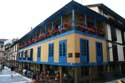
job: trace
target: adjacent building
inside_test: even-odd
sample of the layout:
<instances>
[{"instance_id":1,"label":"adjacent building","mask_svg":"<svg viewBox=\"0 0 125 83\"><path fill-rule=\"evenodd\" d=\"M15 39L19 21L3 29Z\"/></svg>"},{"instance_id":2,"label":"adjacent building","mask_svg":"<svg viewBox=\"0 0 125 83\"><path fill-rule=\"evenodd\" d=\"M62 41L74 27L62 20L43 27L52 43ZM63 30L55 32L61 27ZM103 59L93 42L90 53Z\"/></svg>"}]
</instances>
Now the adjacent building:
<instances>
[{"instance_id":1,"label":"adjacent building","mask_svg":"<svg viewBox=\"0 0 125 83\"><path fill-rule=\"evenodd\" d=\"M11 39L13 40L8 40L4 42L5 54L5 58L7 62L8 60L7 64L8 66L15 65L16 66L17 55L18 47L18 39Z\"/></svg>"},{"instance_id":2,"label":"adjacent building","mask_svg":"<svg viewBox=\"0 0 125 83\"><path fill-rule=\"evenodd\" d=\"M4 45L4 41L7 39L0 39L0 64L2 61L3 63L5 58L4 55L4 50L5 52Z\"/></svg>"},{"instance_id":3,"label":"adjacent building","mask_svg":"<svg viewBox=\"0 0 125 83\"><path fill-rule=\"evenodd\" d=\"M124 64L125 58L125 19L123 18L119 15L107 7L103 4L92 4L94 5L90 5L86 6L98 13L102 15L107 18L106 30L107 34L106 38L108 45L108 52L109 62L108 67L109 65L109 71L112 72L121 72L119 73L123 72L122 73L124 72L125 74L125 62Z\"/></svg>"}]
</instances>

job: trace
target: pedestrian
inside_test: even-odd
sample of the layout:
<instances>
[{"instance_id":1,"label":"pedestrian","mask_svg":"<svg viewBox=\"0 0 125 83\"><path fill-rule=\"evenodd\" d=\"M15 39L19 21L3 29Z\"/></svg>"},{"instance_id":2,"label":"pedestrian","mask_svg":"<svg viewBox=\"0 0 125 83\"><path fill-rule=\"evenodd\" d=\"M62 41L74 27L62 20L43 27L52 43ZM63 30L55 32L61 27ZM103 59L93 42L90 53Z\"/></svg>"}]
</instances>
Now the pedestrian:
<instances>
[{"instance_id":1,"label":"pedestrian","mask_svg":"<svg viewBox=\"0 0 125 83\"><path fill-rule=\"evenodd\" d=\"M58 83L59 83L60 78L60 74L61 73L57 72L55 77L55 81Z\"/></svg>"},{"instance_id":2,"label":"pedestrian","mask_svg":"<svg viewBox=\"0 0 125 83\"><path fill-rule=\"evenodd\" d=\"M2 71L4 68L4 62L2 65Z\"/></svg>"},{"instance_id":3,"label":"pedestrian","mask_svg":"<svg viewBox=\"0 0 125 83\"><path fill-rule=\"evenodd\" d=\"M14 66L11 66L11 78L13 78L14 74Z\"/></svg>"},{"instance_id":4,"label":"pedestrian","mask_svg":"<svg viewBox=\"0 0 125 83\"><path fill-rule=\"evenodd\" d=\"M31 83L36 83L36 74L33 74L32 81Z\"/></svg>"},{"instance_id":5,"label":"pedestrian","mask_svg":"<svg viewBox=\"0 0 125 83\"><path fill-rule=\"evenodd\" d=\"M2 72L2 65L0 63L0 72Z\"/></svg>"}]
</instances>

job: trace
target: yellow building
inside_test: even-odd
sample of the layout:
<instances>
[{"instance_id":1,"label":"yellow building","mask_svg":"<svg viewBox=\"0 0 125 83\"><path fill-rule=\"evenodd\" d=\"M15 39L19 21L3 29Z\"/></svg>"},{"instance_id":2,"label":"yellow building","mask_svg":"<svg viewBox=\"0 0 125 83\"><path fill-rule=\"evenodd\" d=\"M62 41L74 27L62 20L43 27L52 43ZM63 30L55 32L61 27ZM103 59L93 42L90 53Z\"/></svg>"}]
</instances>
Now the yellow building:
<instances>
[{"instance_id":1,"label":"yellow building","mask_svg":"<svg viewBox=\"0 0 125 83\"><path fill-rule=\"evenodd\" d=\"M93 78L100 72L104 71L105 67L108 62L107 51L107 45L105 37L106 35L105 30L106 32L105 24L106 18L91 10L86 7L85 7L80 4L73 1L72 1L55 13L43 22L36 26L32 31L28 33L23 37L19 40L19 45L18 58L17 60L21 63L26 63L22 65L30 68L31 70L36 71L43 71L49 69L47 68L57 70L60 72L61 80L60 78L60 83L61 83L63 78L62 76L64 73L68 73L70 75L74 78L74 82L77 83L81 80L83 76L91 76L91 78Z\"/></svg>"}]
</instances>

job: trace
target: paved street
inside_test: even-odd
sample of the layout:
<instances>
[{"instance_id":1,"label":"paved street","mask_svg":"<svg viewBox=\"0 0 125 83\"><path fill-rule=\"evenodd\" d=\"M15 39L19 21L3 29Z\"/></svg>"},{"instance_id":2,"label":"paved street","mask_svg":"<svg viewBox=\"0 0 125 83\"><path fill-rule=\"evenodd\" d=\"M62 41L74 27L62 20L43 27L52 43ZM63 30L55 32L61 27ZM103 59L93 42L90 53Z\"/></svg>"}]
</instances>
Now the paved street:
<instances>
[{"instance_id":1,"label":"paved street","mask_svg":"<svg viewBox=\"0 0 125 83\"><path fill-rule=\"evenodd\" d=\"M1 72L0 73L0 83L30 83L31 81L31 80L17 73L14 74L12 79L11 74L11 72L9 68L5 67L3 71Z\"/></svg>"}]
</instances>

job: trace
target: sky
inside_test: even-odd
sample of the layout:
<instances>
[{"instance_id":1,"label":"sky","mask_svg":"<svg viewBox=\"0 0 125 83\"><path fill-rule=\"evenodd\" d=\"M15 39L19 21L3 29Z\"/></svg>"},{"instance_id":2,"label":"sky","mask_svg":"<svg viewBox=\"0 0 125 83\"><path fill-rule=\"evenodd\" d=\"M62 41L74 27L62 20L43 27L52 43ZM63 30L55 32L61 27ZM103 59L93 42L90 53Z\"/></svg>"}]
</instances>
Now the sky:
<instances>
[{"instance_id":1,"label":"sky","mask_svg":"<svg viewBox=\"0 0 125 83\"><path fill-rule=\"evenodd\" d=\"M43 21L48 17L52 15L55 12L61 8L69 2L72 0L0 0L0 39L7 39L20 38L30 31L32 26L32 28L33 28ZM125 18L125 9L124 11L125 0L73 0L80 3L84 5L99 3L103 3L104 4L120 15Z\"/></svg>"}]
</instances>

